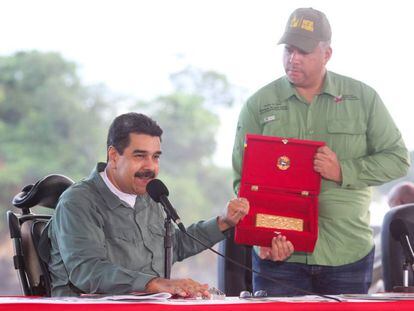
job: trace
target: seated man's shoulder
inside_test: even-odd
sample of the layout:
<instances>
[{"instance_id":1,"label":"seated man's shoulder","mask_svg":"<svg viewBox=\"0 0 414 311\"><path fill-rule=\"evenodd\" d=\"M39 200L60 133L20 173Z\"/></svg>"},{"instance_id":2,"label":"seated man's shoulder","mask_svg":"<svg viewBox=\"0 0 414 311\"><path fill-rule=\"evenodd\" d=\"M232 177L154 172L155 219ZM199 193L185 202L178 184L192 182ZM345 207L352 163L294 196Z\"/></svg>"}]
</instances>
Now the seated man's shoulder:
<instances>
[{"instance_id":1,"label":"seated man's shoulder","mask_svg":"<svg viewBox=\"0 0 414 311\"><path fill-rule=\"evenodd\" d=\"M63 205L67 205L67 203L77 202L82 203L93 202L94 198L96 197L98 193L96 187L90 181L86 180L81 180L83 181L77 182L67 189L61 196L59 200L58 207Z\"/></svg>"}]
</instances>

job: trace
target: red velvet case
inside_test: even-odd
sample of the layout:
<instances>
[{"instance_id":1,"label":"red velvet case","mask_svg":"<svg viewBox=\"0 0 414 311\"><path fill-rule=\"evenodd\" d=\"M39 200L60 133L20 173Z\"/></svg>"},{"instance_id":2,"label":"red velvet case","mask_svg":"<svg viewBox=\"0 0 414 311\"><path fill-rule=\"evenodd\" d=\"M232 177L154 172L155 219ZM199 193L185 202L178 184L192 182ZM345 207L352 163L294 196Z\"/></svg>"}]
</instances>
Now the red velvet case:
<instances>
[{"instance_id":1,"label":"red velvet case","mask_svg":"<svg viewBox=\"0 0 414 311\"><path fill-rule=\"evenodd\" d=\"M318 234L318 195L320 191L321 175L313 170L313 159L317 149L325 144L324 142L275 137L247 134L244 153L242 174L239 192L239 197L246 197L250 203L250 212L235 228L235 243L264 246L270 246L272 238L279 233L286 236L293 244L296 251L313 252ZM303 231L274 228L257 227L255 223L257 213L298 219L303 221Z\"/></svg>"}]
</instances>

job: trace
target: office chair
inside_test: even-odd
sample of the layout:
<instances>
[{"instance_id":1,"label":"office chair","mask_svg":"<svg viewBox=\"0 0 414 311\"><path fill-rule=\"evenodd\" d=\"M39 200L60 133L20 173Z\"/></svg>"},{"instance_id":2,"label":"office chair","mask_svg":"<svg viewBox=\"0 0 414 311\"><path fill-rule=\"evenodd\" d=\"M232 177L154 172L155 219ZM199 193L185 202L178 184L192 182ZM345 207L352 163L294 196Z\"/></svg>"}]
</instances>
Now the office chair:
<instances>
[{"instance_id":1,"label":"office chair","mask_svg":"<svg viewBox=\"0 0 414 311\"><path fill-rule=\"evenodd\" d=\"M21 210L21 213L16 213L12 211L7 211L7 220L15 253L13 257L14 266L18 273L21 287L24 295L29 296L50 296L51 292L51 285L48 267L49 245L49 240L47 234L47 230L43 230L52 215L40 214L33 214L29 209L35 206L41 206L54 209L60 196L69 186L73 184L73 181L67 177L62 175L52 174L41 179L34 184L27 185L12 199L12 204Z\"/></svg>"},{"instance_id":2,"label":"office chair","mask_svg":"<svg viewBox=\"0 0 414 311\"><path fill-rule=\"evenodd\" d=\"M218 288L228 296L238 296L243 291L252 291L252 273L249 271L240 267L220 257L218 259ZM231 229L229 236L219 244L219 252L252 269L252 263L251 256L252 248L251 246L239 245L234 242L234 229Z\"/></svg>"},{"instance_id":3,"label":"office chair","mask_svg":"<svg viewBox=\"0 0 414 311\"><path fill-rule=\"evenodd\" d=\"M384 217L381 232L381 251L384 286L386 291L392 291L395 286L403 286L403 266L405 259L403 251L400 242L395 240L390 233L390 223L395 219L402 219L407 226L411 243L414 243L414 204L410 203L391 208ZM414 286L413 274L411 270L409 273L409 286Z\"/></svg>"}]
</instances>

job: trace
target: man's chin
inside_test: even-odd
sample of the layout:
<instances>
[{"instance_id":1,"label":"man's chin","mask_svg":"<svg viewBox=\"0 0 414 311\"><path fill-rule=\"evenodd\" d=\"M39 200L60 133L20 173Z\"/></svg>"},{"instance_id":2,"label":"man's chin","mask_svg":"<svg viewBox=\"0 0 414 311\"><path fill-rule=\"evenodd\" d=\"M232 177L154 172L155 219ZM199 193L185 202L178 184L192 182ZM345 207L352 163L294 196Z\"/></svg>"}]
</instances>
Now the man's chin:
<instances>
[{"instance_id":1,"label":"man's chin","mask_svg":"<svg viewBox=\"0 0 414 311\"><path fill-rule=\"evenodd\" d=\"M302 84L302 78L301 78L297 76L289 76L288 74L288 78L289 82L296 86L301 86Z\"/></svg>"},{"instance_id":2,"label":"man's chin","mask_svg":"<svg viewBox=\"0 0 414 311\"><path fill-rule=\"evenodd\" d=\"M147 184L154 178L135 178L135 193L141 195L146 193L146 188Z\"/></svg>"}]
</instances>

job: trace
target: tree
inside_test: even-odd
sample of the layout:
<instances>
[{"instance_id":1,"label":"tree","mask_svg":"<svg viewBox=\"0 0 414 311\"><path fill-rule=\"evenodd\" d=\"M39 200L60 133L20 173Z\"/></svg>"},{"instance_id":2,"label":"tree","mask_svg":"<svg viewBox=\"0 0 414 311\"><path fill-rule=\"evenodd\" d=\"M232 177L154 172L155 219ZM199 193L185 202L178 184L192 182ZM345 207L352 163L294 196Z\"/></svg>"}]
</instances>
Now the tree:
<instances>
[{"instance_id":1,"label":"tree","mask_svg":"<svg viewBox=\"0 0 414 311\"><path fill-rule=\"evenodd\" d=\"M110 109L111 100L107 99L106 89L102 86L88 87L82 85L76 71L76 65L65 60L57 53L20 52L10 56L0 58L0 206L9 207L11 197L19 191L23 185L33 182L47 174L54 173L64 174L76 180L88 174L99 156L105 157L105 150L106 120L104 116Z\"/></svg>"}]
</instances>

